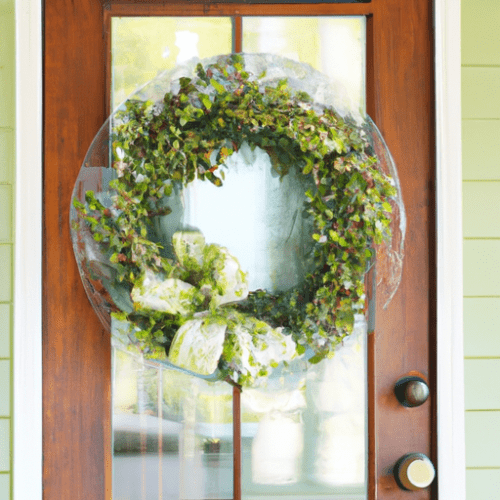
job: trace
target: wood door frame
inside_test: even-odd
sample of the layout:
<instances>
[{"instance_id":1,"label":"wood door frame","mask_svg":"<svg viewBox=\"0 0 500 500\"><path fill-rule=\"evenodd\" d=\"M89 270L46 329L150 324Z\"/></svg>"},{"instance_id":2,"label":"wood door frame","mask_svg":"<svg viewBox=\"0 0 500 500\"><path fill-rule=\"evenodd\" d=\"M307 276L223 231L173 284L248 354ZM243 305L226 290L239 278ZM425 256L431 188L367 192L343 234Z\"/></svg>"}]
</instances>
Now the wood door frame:
<instances>
[{"instance_id":1,"label":"wood door frame","mask_svg":"<svg viewBox=\"0 0 500 500\"><path fill-rule=\"evenodd\" d=\"M64 0L45 2L44 117L44 201L43 317L44 331L43 353L44 445L44 492L49 499L71 496L82 499L109 496L111 491L110 360L109 334L103 329L87 301L73 257L67 221L74 179L94 135L106 118L107 99L105 67L109 56L104 50L105 17L108 10L131 15L190 14L223 15L227 12L301 14L368 14L367 39L367 108L388 144L399 170L407 217L407 239L404 274L399 290L386 311L377 303L377 326L368 343L368 407L368 482L369 498L401 499L409 495L396 485L391 469L399 457L414 451L426 453L436 463L434 397L425 405L408 411L396 401L393 386L400 377L415 372L428 379L432 395L436 387L434 351L430 348L435 344L435 299L434 140L433 119L434 105L431 1L424 0L375 0L369 4L331 4L264 6L153 1L117 0L103 2L83 0L70 6ZM426 499L437 494L434 484L428 491L417 492L418 498Z\"/></svg>"},{"instance_id":2,"label":"wood door frame","mask_svg":"<svg viewBox=\"0 0 500 500\"><path fill-rule=\"evenodd\" d=\"M28 400L39 410L40 395L37 387L40 361L33 339L39 338L40 328L35 312L39 306L40 273L37 268L40 258L36 245L21 245L32 241L33 218L41 212L36 203L40 176L40 149L35 138L40 138L40 64L41 43L40 34L41 17L39 1L34 0L17 0L18 73L17 170L18 200L31 187L33 196L17 206L16 285L15 309L16 329L15 339L16 409L15 454L15 487L17 492L22 491L27 468L31 468L30 478L37 477L41 455L27 446L27 442L38 443L40 436L38 426L26 426L28 419L22 417L22 410L28 410ZM459 13L456 3L451 4L446 0L439 0L442 14L437 32L446 34L445 43L438 47L438 55L443 55L435 61L442 66L438 88L438 116L439 142L438 157L442 178L450 178L451 184L439 184L438 209L442 209L452 203L455 210L442 212L447 231L438 225L438 240L442 250L448 247L456 251L447 254L444 276L451 271L461 285L461 260L456 248L461 247L460 232L460 203L457 199L457 177L456 165L460 165L460 126L456 116L459 100L456 95L456 55L459 50L459 31L456 23ZM458 450L458 458L451 467L440 468L441 498L462 498L464 493L460 485L453 494L449 493L451 484L457 484L456 477L465 474L461 464L463 434L461 430L461 419L453 409L461 409L459 402L464 393L462 384L453 383L455 372L460 380L460 336L450 336L451 327L462 328L456 312L461 310L462 297L457 292L457 288L449 287L449 296L442 285L438 290L443 300L438 301L440 324L446 332L444 340L453 340L454 349L440 349L445 364L456 368L443 368L440 387L454 393L454 397L439 398L440 414L448 425L449 421L455 422L455 433L441 447L441 454L449 454L451 449ZM16 498L40 498L35 492L38 483L33 483L32 494L26 496L16 492ZM29 422L40 422L31 404ZM33 131L31 137L21 136L28 130ZM33 360L33 365L26 365L26 356ZM32 436L33 440L20 438L21 434ZM26 284L32 285L30 294ZM25 57L31 52L32 59ZM26 382L29 388L26 395Z\"/></svg>"}]
</instances>

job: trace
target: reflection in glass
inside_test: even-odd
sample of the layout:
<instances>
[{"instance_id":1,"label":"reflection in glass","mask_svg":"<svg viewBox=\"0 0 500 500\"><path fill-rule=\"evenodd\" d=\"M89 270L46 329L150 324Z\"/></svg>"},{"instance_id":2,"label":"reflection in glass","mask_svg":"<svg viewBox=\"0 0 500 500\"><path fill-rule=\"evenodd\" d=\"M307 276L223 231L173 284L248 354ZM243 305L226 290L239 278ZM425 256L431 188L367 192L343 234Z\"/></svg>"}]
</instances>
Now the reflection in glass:
<instances>
[{"instance_id":1,"label":"reflection in glass","mask_svg":"<svg viewBox=\"0 0 500 500\"><path fill-rule=\"evenodd\" d=\"M243 17L243 53L271 53L308 64L337 82L342 82L348 100L347 107L364 113L366 107L365 96L366 20L364 16L321 17Z\"/></svg>"},{"instance_id":2,"label":"reflection in glass","mask_svg":"<svg viewBox=\"0 0 500 500\"><path fill-rule=\"evenodd\" d=\"M302 360L275 371L264 387L245 389L241 396L242 498L319 498L366 499L366 404L365 391L366 323L363 315L358 315L354 332L337 351L334 358L313 366ZM115 347L113 377L113 500L176 500L233 499L233 439L232 388L225 382L212 383L159 365Z\"/></svg>"},{"instance_id":3,"label":"reflection in glass","mask_svg":"<svg viewBox=\"0 0 500 500\"><path fill-rule=\"evenodd\" d=\"M232 22L230 17L125 17L121 18L113 17L112 22L112 109L118 106L126 97L162 72L173 68L178 64L182 64L193 57L204 58L219 54L230 53L232 49Z\"/></svg>"},{"instance_id":4,"label":"reflection in glass","mask_svg":"<svg viewBox=\"0 0 500 500\"><path fill-rule=\"evenodd\" d=\"M336 352L335 357L312 366L303 361L296 361L290 367L272 375L266 388L247 389L242 392L242 417L243 425L242 454L243 498L272 498L276 495L294 498L314 498L324 495L331 497L365 499L366 469L366 402L365 395L366 365L366 323L363 315L358 315L354 332Z\"/></svg>"},{"instance_id":5,"label":"reflection in glass","mask_svg":"<svg viewBox=\"0 0 500 500\"><path fill-rule=\"evenodd\" d=\"M113 354L114 365L113 378L113 500L190 500L233 499L232 388L224 382L210 383L167 368L155 365L115 347Z\"/></svg>"}]
</instances>

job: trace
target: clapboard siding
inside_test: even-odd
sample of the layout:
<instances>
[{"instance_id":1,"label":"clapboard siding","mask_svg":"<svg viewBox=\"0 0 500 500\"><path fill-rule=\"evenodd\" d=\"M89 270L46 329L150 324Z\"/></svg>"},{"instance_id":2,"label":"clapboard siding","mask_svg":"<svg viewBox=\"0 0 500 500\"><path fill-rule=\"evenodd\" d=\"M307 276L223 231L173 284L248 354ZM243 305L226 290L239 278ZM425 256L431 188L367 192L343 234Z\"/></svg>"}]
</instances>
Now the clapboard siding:
<instances>
[{"instance_id":1,"label":"clapboard siding","mask_svg":"<svg viewBox=\"0 0 500 500\"><path fill-rule=\"evenodd\" d=\"M14 176L14 150L15 146L14 137L14 130L9 127L4 127L0 126L0 184L11 184ZM0 61L2 61L2 53L0 48ZM4 69L0 67L0 75ZM0 123L2 122L2 118L0 115ZM0 23L2 18L0 17Z\"/></svg>"},{"instance_id":2,"label":"clapboard siding","mask_svg":"<svg viewBox=\"0 0 500 500\"><path fill-rule=\"evenodd\" d=\"M500 238L500 182L482 181L476 182L463 182L463 229L464 237L483 238Z\"/></svg>"},{"instance_id":3,"label":"clapboard siding","mask_svg":"<svg viewBox=\"0 0 500 500\"><path fill-rule=\"evenodd\" d=\"M489 467L500 468L500 411L493 410L473 411L468 410L465 416L466 438L466 463L467 467L482 468ZM491 500L498 498L494 496ZM500 495L499 490L496 495ZM472 498L469 500L476 500Z\"/></svg>"},{"instance_id":4,"label":"clapboard siding","mask_svg":"<svg viewBox=\"0 0 500 500\"><path fill-rule=\"evenodd\" d=\"M462 117L465 119L500 119L500 67L462 67Z\"/></svg>"},{"instance_id":5,"label":"clapboard siding","mask_svg":"<svg viewBox=\"0 0 500 500\"><path fill-rule=\"evenodd\" d=\"M464 253L464 294L466 297L475 296L481 297L494 296L500 296L500 239L495 240L491 239L475 239L469 240L465 239L463 247Z\"/></svg>"},{"instance_id":6,"label":"clapboard siding","mask_svg":"<svg viewBox=\"0 0 500 500\"><path fill-rule=\"evenodd\" d=\"M500 37L498 33L500 22L500 2L496 0L462 0L462 137L463 159L464 299L464 327L467 493L467 500L500 500L500 387L498 383L500 372L500 260L500 113Z\"/></svg>"},{"instance_id":7,"label":"clapboard siding","mask_svg":"<svg viewBox=\"0 0 500 500\"><path fill-rule=\"evenodd\" d=\"M500 358L492 359L465 359L465 406L466 410L496 409L500 411L500 386L499 382L500 366Z\"/></svg>"},{"instance_id":8,"label":"clapboard siding","mask_svg":"<svg viewBox=\"0 0 500 500\"><path fill-rule=\"evenodd\" d=\"M500 120L478 120L468 119L462 121L462 151L463 179L476 181L491 180L500 180L500 156L498 153L498 143L500 135Z\"/></svg>"},{"instance_id":9,"label":"clapboard siding","mask_svg":"<svg viewBox=\"0 0 500 500\"><path fill-rule=\"evenodd\" d=\"M464 352L466 358L479 357L500 357L500 298L476 298L472 297L464 299Z\"/></svg>"},{"instance_id":10,"label":"clapboard siding","mask_svg":"<svg viewBox=\"0 0 500 500\"><path fill-rule=\"evenodd\" d=\"M462 29L461 33L462 41L462 65L500 65L500 39L499 34L500 22L500 10L498 6L498 0L462 0Z\"/></svg>"},{"instance_id":11,"label":"clapboard siding","mask_svg":"<svg viewBox=\"0 0 500 500\"><path fill-rule=\"evenodd\" d=\"M498 493L500 490L500 469L468 469L466 475L466 483L467 499L472 500L490 500L498 498Z\"/></svg>"},{"instance_id":12,"label":"clapboard siding","mask_svg":"<svg viewBox=\"0 0 500 500\"><path fill-rule=\"evenodd\" d=\"M15 165L14 151L15 147L15 31L14 0L0 0L0 499L11 500L12 436L12 325L11 317L12 311L13 263L12 259L14 227L13 222L14 211L13 188Z\"/></svg>"}]
</instances>

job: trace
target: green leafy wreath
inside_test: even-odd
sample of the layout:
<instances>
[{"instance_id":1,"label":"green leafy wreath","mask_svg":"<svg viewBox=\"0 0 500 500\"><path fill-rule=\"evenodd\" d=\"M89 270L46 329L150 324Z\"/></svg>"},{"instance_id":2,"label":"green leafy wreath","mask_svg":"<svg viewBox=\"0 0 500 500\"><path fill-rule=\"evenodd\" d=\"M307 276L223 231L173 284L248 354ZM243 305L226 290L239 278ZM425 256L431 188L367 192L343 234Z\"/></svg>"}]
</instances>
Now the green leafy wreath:
<instances>
[{"instance_id":1,"label":"green leafy wreath","mask_svg":"<svg viewBox=\"0 0 500 500\"><path fill-rule=\"evenodd\" d=\"M168 358L174 363L199 373L207 374L217 369L236 384L248 385L268 373L280 362L288 362L309 350L311 364L332 356L336 345L352 332L355 312L364 308L365 294L364 275L374 254L373 245L390 239L391 199L396 193L393 180L380 170L366 130L348 117L341 117L333 108L316 106L305 92L294 92L285 79L263 89L258 78L246 72L242 56L230 55L204 67L200 63L193 78L180 78L178 92L168 92L161 103L131 99L115 116L112 133L113 163L117 178L109 184L114 191L112 204L107 206L92 190L85 193L86 204L74 199L78 215L108 257L113 272L107 283L115 308L113 316L131 326L128 333L136 346L153 358ZM224 182L222 164L245 143L265 150L270 156L273 169L283 178L292 169L311 180L311 188L304 191L304 211L312 220L313 269L298 287L275 294L265 290L249 290L237 260L226 249L215 244L207 245L201 232L177 232L172 237L173 256L152 236L154 219L169 215L168 201L176 185L186 185L198 178L220 187Z\"/></svg>"}]
</instances>

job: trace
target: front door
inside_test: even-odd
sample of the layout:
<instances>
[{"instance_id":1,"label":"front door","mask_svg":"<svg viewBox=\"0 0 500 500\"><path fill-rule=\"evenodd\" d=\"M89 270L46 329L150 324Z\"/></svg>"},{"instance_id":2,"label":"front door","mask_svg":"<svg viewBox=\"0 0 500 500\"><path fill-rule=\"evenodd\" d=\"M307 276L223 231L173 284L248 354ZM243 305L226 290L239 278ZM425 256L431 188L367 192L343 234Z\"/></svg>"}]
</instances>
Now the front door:
<instances>
[{"instance_id":1,"label":"front door","mask_svg":"<svg viewBox=\"0 0 500 500\"><path fill-rule=\"evenodd\" d=\"M415 492L401 490L391 473L397 460L407 453L422 452L435 461L435 368L434 364L435 320L433 181L434 177L433 78L431 1L425 0L375 0L365 3L256 4L147 2L83 0L71 5L62 0L45 3L44 154L44 378L44 494L45 500L111 498L111 472L110 383L111 375L109 335L103 330L86 298L72 253L68 219L71 191L87 149L106 116L108 108L110 67L108 26L111 17L134 16L231 16L236 19L234 50L241 51L241 19L257 16L362 16L365 21L366 51L366 109L381 130L398 167L407 215L407 231L403 277L399 290L387 309L378 308L375 332L369 336L368 357L368 483L370 499L435 498L436 487ZM427 380L431 388L431 399L418 408L406 408L394 396L394 385L399 378L414 373Z\"/></svg>"}]
</instances>

